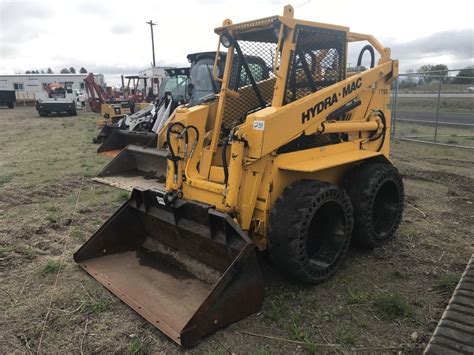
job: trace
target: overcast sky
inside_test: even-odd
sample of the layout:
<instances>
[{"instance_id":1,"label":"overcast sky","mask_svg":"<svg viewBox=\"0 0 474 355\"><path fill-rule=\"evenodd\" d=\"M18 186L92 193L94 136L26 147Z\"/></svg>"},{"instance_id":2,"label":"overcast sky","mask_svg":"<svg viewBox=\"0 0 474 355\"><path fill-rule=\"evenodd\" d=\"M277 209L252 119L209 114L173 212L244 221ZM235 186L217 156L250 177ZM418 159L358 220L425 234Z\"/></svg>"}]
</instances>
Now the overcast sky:
<instances>
[{"instance_id":1,"label":"overcast sky","mask_svg":"<svg viewBox=\"0 0 474 355\"><path fill-rule=\"evenodd\" d=\"M0 0L0 74L9 74L34 69L44 70L50 66L57 73L61 68L73 66L77 70L82 66L91 71L104 74L108 84L118 85L118 74L133 74L151 65L150 27L144 23L151 19L158 24L155 28L155 44L157 64L169 66L186 64L186 54L201 51L216 50L217 37L212 30L229 17L234 23L282 13L283 7L289 1L265 0L226 0L126 1L110 0L92 1ZM392 48L392 57L400 60L402 71L416 69L422 65L443 63L454 69L474 64L474 23L471 0L453 0L442 2L414 0L380 1L365 0L349 1L296 0L290 3L295 7L295 18L348 26L352 31L372 34L386 46ZM349 60L354 66L358 52L349 55Z\"/></svg>"}]
</instances>

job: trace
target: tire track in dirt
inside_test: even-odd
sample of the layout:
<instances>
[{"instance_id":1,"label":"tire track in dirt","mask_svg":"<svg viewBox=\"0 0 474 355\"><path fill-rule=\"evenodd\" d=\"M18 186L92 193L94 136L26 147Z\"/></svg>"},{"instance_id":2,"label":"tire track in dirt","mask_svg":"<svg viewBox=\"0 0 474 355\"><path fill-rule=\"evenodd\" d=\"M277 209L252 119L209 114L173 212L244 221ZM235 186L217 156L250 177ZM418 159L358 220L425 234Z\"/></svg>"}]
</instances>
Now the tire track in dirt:
<instances>
[{"instance_id":1,"label":"tire track in dirt","mask_svg":"<svg viewBox=\"0 0 474 355\"><path fill-rule=\"evenodd\" d=\"M432 182L448 187L447 194L443 199L449 207L447 211L441 213L440 218L443 218L453 231L456 230L457 233L469 233L472 229L472 220L474 212L473 202L474 198L474 179L467 176L445 171L419 170L420 169L407 168L402 174L405 179Z\"/></svg>"},{"instance_id":2,"label":"tire track in dirt","mask_svg":"<svg viewBox=\"0 0 474 355\"><path fill-rule=\"evenodd\" d=\"M460 167L469 168L474 168L474 163L471 161L465 160L461 160L442 158L425 158L424 160L430 163L431 164L445 166L450 166L458 168Z\"/></svg>"},{"instance_id":3,"label":"tire track in dirt","mask_svg":"<svg viewBox=\"0 0 474 355\"><path fill-rule=\"evenodd\" d=\"M40 186L34 185L19 189L11 190L7 189L0 194L0 209L6 209L34 203L39 203L46 200L45 197L51 199L65 197L74 193L75 190L80 186L82 177L80 176L70 176L52 184ZM93 183L90 179L86 179L84 182L85 187L92 185Z\"/></svg>"},{"instance_id":4,"label":"tire track in dirt","mask_svg":"<svg viewBox=\"0 0 474 355\"><path fill-rule=\"evenodd\" d=\"M410 168L405 171L402 171L403 178L413 180L432 182L435 182L452 188L455 190L461 190L470 194L474 194L474 179L467 176L461 175L455 173L444 171L421 170Z\"/></svg>"}]
</instances>

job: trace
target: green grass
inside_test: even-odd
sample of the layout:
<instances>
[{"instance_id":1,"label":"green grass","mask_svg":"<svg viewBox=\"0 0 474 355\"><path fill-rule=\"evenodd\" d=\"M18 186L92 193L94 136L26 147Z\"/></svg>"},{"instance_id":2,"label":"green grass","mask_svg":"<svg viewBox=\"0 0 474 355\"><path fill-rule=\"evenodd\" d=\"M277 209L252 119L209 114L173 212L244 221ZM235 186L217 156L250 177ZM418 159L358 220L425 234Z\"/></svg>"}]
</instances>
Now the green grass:
<instances>
[{"instance_id":1,"label":"green grass","mask_svg":"<svg viewBox=\"0 0 474 355\"><path fill-rule=\"evenodd\" d=\"M84 234L81 230L77 229L73 229L75 230L72 230L70 234L71 236L72 237L79 240L83 240L82 239L84 235Z\"/></svg>"},{"instance_id":2,"label":"green grass","mask_svg":"<svg viewBox=\"0 0 474 355\"><path fill-rule=\"evenodd\" d=\"M301 324L297 323L297 321L293 320L287 327L290 339L304 342L304 346L308 354L315 354L317 350L317 345L310 341L310 336L308 332Z\"/></svg>"},{"instance_id":3,"label":"green grass","mask_svg":"<svg viewBox=\"0 0 474 355\"><path fill-rule=\"evenodd\" d=\"M309 337L307 331L299 324L294 321L289 325L288 330L291 339L294 340L308 342Z\"/></svg>"},{"instance_id":4,"label":"green grass","mask_svg":"<svg viewBox=\"0 0 474 355\"><path fill-rule=\"evenodd\" d=\"M435 130L434 124L412 122L396 121L395 123L394 135L396 138L401 137L412 138L428 142L434 142ZM439 125L437 132L437 142L440 143L455 145L462 145L474 147L473 140L474 142L474 128L459 127L453 126ZM397 140L391 141L396 145Z\"/></svg>"},{"instance_id":5,"label":"green grass","mask_svg":"<svg viewBox=\"0 0 474 355\"><path fill-rule=\"evenodd\" d=\"M83 314L94 315L102 313L110 309L110 305L108 302L102 301L88 301L82 306L81 311Z\"/></svg>"},{"instance_id":6,"label":"green grass","mask_svg":"<svg viewBox=\"0 0 474 355\"><path fill-rule=\"evenodd\" d=\"M393 278L399 280L407 280L409 278L407 274L397 270L394 271L390 273L390 275Z\"/></svg>"},{"instance_id":7,"label":"green grass","mask_svg":"<svg viewBox=\"0 0 474 355\"><path fill-rule=\"evenodd\" d=\"M305 349L308 355L313 355L317 353L318 353L318 348L316 344L310 342L306 342L305 345Z\"/></svg>"},{"instance_id":8,"label":"green grass","mask_svg":"<svg viewBox=\"0 0 474 355\"><path fill-rule=\"evenodd\" d=\"M435 113L438 104L437 97L429 98L418 98L402 97L398 97L397 100L397 108L396 108L398 112L408 111L431 112ZM470 99L456 98L448 98L450 99L440 100L440 112L466 113L472 113L474 110L474 100Z\"/></svg>"},{"instance_id":9,"label":"green grass","mask_svg":"<svg viewBox=\"0 0 474 355\"><path fill-rule=\"evenodd\" d=\"M0 258L6 257L11 251L12 249L9 247L0 247Z\"/></svg>"},{"instance_id":10,"label":"green grass","mask_svg":"<svg viewBox=\"0 0 474 355\"><path fill-rule=\"evenodd\" d=\"M47 221L54 224L58 222L59 218L59 216L53 215L47 215L46 218Z\"/></svg>"},{"instance_id":11,"label":"green grass","mask_svg":"<svg viewBox=\"0 0 474 355\"><path fill-rule=\"evenodd\" d=\"M106 188L101 187L103 188L97 188L94 190L95 194L101 195L102 194L108 194L110 191L110 189Z\"/></svg>"},{"instance_id":12,"label":"green grass","mask_svg":"<svg viewBox=\"0 0 474 355\"><path fill-rule=\"evenodd\" d=\"M221 349L218 349L214 350L207 351L203 354L210 355L227 355L228 353L228 352ZM257 353L259 350L256 351L256 352Z\"/></svg>"},{"instance_id":13,"label":"green grass","mask_svg":"<svg viewBox=\"0 0 474 355\"><path fill-rule=\"evenodd\" d=\"M127 200L131 197L130 196L129 192L120 192L117 197L117 201L120 202L124 202L129 201Z\"/></svg>"},{"instance_id":14,"label":"green grass","mask_svg":"<svg viewBox=\"0 0 474 355\"><path fill-rule=\"evenodd\" d=\"M51 259L50 260L49 259L43 267L42 270L43 275L44 274L51 274L56 273L60 270L61 266L61 265L60 261Z\"/></svg>"},{"instance_id":15,"label":"green grass","mask_svg":"<svg viewBox=\"0 0 474 355\"><path fill-rule=\"evenodd\" d=\"M60 210L56 205L50 204L49 203L44 206L45 210L51 213L56 213L60 211Z\"/></svg>"},{"instance_id":16,"label":"green grass","mask_svg":"<svg viewBox=\"0 0 474 355\"><path fill-rule=\"evenodd\" d=\"M2 186L12 181L15 175L11 174L0 175L0 186Z\"/></svg>"},{"instance_id":17,"label":"green grass","mask_svg":"<svg viewBox=\"0 0 474 355\"><path fill-rule=\"evenodd\" d=\"M16 249L16 250L18 253L23 255L29 258L32 258L38 255L38 251L35 249L29 246L21 246Z\"/></svg>"},{"instance_id":18,"label":"green grass","mask_svg":"<svg viewBox=\"0 0 474 355\"><path fill-rule=\"evenodd\" d=\"M336 332L336 333L335 337L337 342L342 345L351 346L355 345L358 340L358 335L354 330L350 329L341 329Z\"/></svg>"},{"instance_id":19,"label":"green grass","mask_svg":"<svg viewBox=\"0 0 474 355\"><path fill-rule=\"evenodd\" d=\"M254 355L269 355L272 353L270 352L264 348L261 348L256 350L251 354ZM227 352L223 353L225 354L229 353Z\"/></svg>"},{"instance_id":20,"label":"green grass","mask_svg":"<svg viewBox=\"0 0 474 355\"><path fill-rule=\"evenodd\" d=\"M367 300L367 296L366 294L361 292L362 291L352 291L349 287L348 290L347 304L352 305L357 305L362 303Z\"/></svg>"},{"instance_id":21,"label":"green grass","mask_svg":"<svg viewBox=\"0 0 474 355\"><path fill-rule=\"evenodd\" d=\"M268 309L269 310L264 313L265 317L266 317L278 325L282 325L284 322L284 318L283 318L287 312L286 311L286 303L283 297L276 297L275 299L270 301L269 304Z\"/></svg>"},{"instance_id":22,"label":"green grass","mask_svg":"<svg viewBox=\"0 0 474 355\"><path fill-rule=\"evenodd\" d=\"M453 293L460 279L460 274L451 273L440 276L433 286L434 287L432 288L441 293L449 294Z\"/></svg>"},{"instance_id":23,"label":"green grass","mask_svg":"<svg viewBox=\"0 0 474 355\"><path fill-rule=\"evenodd\" d=\"M378 314L384 319L389 320L393 320L403 318L408 318L412 316L413 312L412 307L408 303L404 297L398 294L382 294L375 297L374 304Z\"/></svg>"},{"instance_id":24,"label":"green grass","mask_svg":"<svg viewBox=\"0 0 474 355\"><path fill-rule=\"evenodd\" d=\"M127 352L130 355L142 355L147 353L146 347L145 346L138 338L134 338L128 347Z\"/></svg>"}]
</instances>

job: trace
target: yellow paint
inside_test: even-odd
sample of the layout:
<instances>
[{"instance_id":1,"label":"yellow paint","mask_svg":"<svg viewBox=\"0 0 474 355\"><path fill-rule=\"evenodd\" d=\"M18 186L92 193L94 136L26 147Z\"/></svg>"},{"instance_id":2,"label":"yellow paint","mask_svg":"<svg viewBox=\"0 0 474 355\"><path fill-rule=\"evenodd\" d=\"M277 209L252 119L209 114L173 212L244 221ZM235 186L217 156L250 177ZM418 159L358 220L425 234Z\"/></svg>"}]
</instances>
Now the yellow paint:
<instances>
[{"instance_id":1,"label":"yellow paint","mask_svg":"<svg viewBox=\"0 0 474 355\"><path fill-rule=\"evenodd\" d=\"M275 57L279 62L273 77L257 83L260 88L271 88L271 96L264 99L272 102L270 106L247 115L244 123L226 128L223 119L226 108L251 106L250 101L255 100L252 87L248 85L235 92L228 88L232 69L234 50L232 45L228 50L220 91L215 101L197 106L179 108L159 134L158 144L161 148L166 140L166 131L171 123L180 122L186 127L195 126L199 132L199 139L194 145L195 135L190 129L188 150L185 150L183 135L172 134L168 143L180 158L177 164L176 179L173 165L169 161L166 185L167 190L181 190L184 198L209 204L221 211L231 212L243 230L249 234L261 250L266 249L267 242L268 215L274 204L288 185L302 179L313 179L341 185L349 169L368 159L388 160L390 137L390 84L398 74L398 62L390 59L390 50L386 48L372 36L349 32L350 28L295 19L292 6L286 6L282 15L236 24L227 19L215 32L219 34L228 33L238 38L244 33L248 37L268 26L269 30L278 20L276 31L279 35ZM347 43L355 41L368 41L380 55L380 60L373 68L360 73L347 73L345 79L287 104L284 100L289 68L295 47L294 38L295 28L299 25L341 31L346 35L347 42L343 46L347 51ZM343 134L339 141L329 141L322 146L285 153L278 153L281 147L303 135L310 135L316 139L328 138L330 134ZM222 160L222 127L227 131L233 127L233 134L226 151L229 175L226 186ZM339 121L328 120L327 116L353 100L360 100L360 105L350 111L350 115ZM386 116L386 129L385 140L382 147L382 121L374 110L381 110ZM317 58L322 61L328 52L323 50L318 53Z\"/></svg>"}]
</instances>

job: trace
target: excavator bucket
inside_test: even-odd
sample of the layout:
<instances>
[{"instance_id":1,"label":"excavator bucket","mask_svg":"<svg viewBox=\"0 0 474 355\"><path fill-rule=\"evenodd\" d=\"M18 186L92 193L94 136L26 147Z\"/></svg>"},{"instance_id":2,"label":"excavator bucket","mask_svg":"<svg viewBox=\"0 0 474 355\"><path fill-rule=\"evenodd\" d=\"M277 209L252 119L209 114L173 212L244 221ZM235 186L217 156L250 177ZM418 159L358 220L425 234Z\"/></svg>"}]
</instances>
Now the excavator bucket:
<instances>
[{"instance_id":1,"label":"excavator bucket","mask_svg":"<svg viewBox=\"0 0 474 355\"><path fill-rule=\"evenodd\" d=\"M172 205L161 205L162 197L157 191L134 189L131 198L74 254L75 261L87 272L124 302L177 343L185 347L191 347L204 337L227 325L260 310L264 294L264 289L255 246L229 215L219 212L204 204L182 200L178 200Z\"/></svg>"},{"instance_id":2,"label":"excavator bucket","mask_svg":"<svg viewBox=\"0 0 474 355\"><path fill-rule=\"evenodd\" d=\"M93 180L102 183L112 186L131 191L135 188L146 189L160 188L164 185L167 168L167 161L168 153L166 150L148 147L133 145L129 145L118 153L98 174Z\"/></svg>"},{"instance_id":3,"label":"excavator bucket","mask_svg":"<svg viewBox=\"0 0 474 355\"><path fill-rule=\"evenodd\" d=\"M144 132L123 130L118 128L113 128L101 145L98 149L97 153L112 157L117 156L121 150L131 144L139 146L156 147L157 143L157 134L153 132Z\"/></svg>"}]
</instances>

